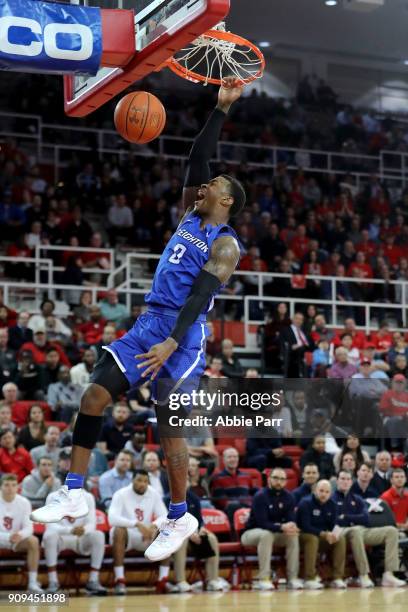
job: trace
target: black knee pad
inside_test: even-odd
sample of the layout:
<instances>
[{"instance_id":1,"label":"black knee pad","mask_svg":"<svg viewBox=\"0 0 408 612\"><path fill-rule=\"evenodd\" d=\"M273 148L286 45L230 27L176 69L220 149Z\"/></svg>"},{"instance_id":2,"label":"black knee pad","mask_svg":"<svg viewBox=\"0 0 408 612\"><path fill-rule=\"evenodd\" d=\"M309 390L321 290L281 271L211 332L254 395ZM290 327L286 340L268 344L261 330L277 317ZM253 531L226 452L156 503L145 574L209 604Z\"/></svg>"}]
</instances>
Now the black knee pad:
<instances>
[{"instance_id":1,"label":"black knee pad","mask_svg":"<svg viewBox=\"0 0 408 612\"><path fill-rule=\"evenodd\" d=\"M72 441L73 445L79 446L83 448L93 449L99 439L102 426L103 418L102 416L94 416L85 414L80 412L77 418L74 429Z\"/></svg>"},{"instance_id":2,"label":"black knee pad","mask_svg":"<svg viewBox=\"0 0 408 612\"><path fill-rule=\"evenodd\" d=\"M114 402L118 396L122 395L128 391L130 387L129 381L120 369L113 357L108 351L104 351L102 356L98 361L92 374L90 381L93 383L103 387L111 396Z\"/></svg>"}]
</instances>

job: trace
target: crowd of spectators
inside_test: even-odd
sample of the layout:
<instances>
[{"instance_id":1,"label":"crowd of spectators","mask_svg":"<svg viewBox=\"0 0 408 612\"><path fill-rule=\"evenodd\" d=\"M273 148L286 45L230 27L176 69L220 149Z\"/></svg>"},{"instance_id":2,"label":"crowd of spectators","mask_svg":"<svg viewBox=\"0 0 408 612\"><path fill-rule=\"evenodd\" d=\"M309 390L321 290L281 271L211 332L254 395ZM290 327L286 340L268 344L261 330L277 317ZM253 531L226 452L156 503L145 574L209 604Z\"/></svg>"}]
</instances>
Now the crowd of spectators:
<instances>
[{"instance_id":1,"label":"crowd of spectators","mask_svg":"<svg viewBox=\"0 0 408 612\"><path fill-rule=\"evenodd\" d=\"M264 304L251 304L250 317L266 320L260 338L266 367L292 378L328 379L334 396L347 393L354 408L336 420L335 397L325 396L318 402L303 389L284 394L278 415L284 424L282 434L265 439L251 438L226 448L209 433L189 440L190 508L224 510L233 525L236 511L252 509L243 544L258 546L260 569L256 588L269 590L272 545L288 544L288 578L294 589L299 587L296 540L301 530L307 551L306 580L318 589L315 568L317 547L335 548L334 585L341 588L344 576L344 535L332 534L334 523L314 525L306 518L316 504L331 508L330 496L347 497L349 489L365 498L386 499L395 515L394 535L408 531L404 470L390 470L408 451L408 347L404 333L391 330L401 323L402 312L377 309L378 329L366 335L355 327L365 322L365 302L402 303L404 291L389 280L408 281L408 192L393 189L374 174L358 187L345 161L340 175L308 173L311 157L281 152L277 169L228 164L234 143L241 138L265 145L299 146L375 153L384 146L405 152L406 138L394 121L340 107L327 85L310 78L300 84L296 104L253 94L242 101L225 125L223 155L225 162L214 167L215 172L229 172L244 183L249 204L234 224L243 248L240 270L254 274L234 278L224 290L230 295L255 295L258 291L257 272L286 273L288 278L264 277L263 295L310 299L310 305L289 317L288 305L282 300L271 313ZM181 162L135 156L121 164L114 158L90 162L85 156L72 157L55 187L49 167L35 163L18 143L9 138L0 150L0 235L6 254L23 259L5 264L2 278L34 281L34 267L26 261L37 245L73 246L77 251L43 252L65 270L58 277L60 284L83 286L83 291L65 289L58 295L71 309L66 317L57 316L54 301L45 298L38 313L16 312L0 299L0 472L5 475L1 485L3 501L14 504L18 489L33 507L41 506L63 481L69 469L72 433L82 393L105 346L127 332L142 311L136 304L130 314L114 290L99 293L95 304L86 285L98 285L112 262L102 247L137 248L158 253L164 248L180 217L183 174ZM96 508L108 512L115 552L115 592L124 594L123 557L129 545L141 551L156 532L153 518L161 516L170 491L160 452L149 384L121 399L107 412L100 441L93 451L87 481L91 519L87 522L48 531L44 540L50 585L57 591L56 556L59 536L83 538L79 549L93 558L87 591L100 594L101 538L87 538L94 525ZM191 590L184 575L187 552L206 557L209 590L225 588L218 575L219 552L216 538L206 530L200 519L200 529L173 560L178 591ZM206 377L223 379L258 378L255 367L245 371L230 339L217 337L209 323ZM175 93L165 101L169 116L169 133L194 137L214 99L206 92L198 109L191 100L182 105ZM149 497L153 510L129 533L122 505L135 494ZM310 274L338 278L335 298L344 303L338 310L343 328L329 328L331 309L314 305L312 301L332 298L330 281L305 279ZM39 552L28 526L19 539L7 540L17 550ZM289 470L298 485L293 495L287 491L277 516L271 499L280 496ZM61 120L46 88L39 105L50 120ZM382 583L393 587L396 547L388 556ZM367 435L377 448L388 446L373 459L361 447L361 439ZM226 318L242 319L242 306L227 302ZM362 586L368 585L365 558L356 556ZM27 110L32 93L28 87L18 101L21 111ZM31 589L39 588L34 563L29 567ZM268 153L260 150L246 161L268 161ZM168 576L168 563L158 570L163 589ZM93 118L94 125L103 125L105 110ZM288 449L297 444L302 457L292 457ZM345 512L342 527L352 529L352 521ZM286 166L294 161L300 168L292 173ZM260 490L263 478L272 470L265 489ZM365 510L361 527L369 529ZM362 302L362 307L348 306L350 301ZM260 125L259 117L272 118ZM359 282L341 280L351 276Z\"/></svg>"}]
</instances>

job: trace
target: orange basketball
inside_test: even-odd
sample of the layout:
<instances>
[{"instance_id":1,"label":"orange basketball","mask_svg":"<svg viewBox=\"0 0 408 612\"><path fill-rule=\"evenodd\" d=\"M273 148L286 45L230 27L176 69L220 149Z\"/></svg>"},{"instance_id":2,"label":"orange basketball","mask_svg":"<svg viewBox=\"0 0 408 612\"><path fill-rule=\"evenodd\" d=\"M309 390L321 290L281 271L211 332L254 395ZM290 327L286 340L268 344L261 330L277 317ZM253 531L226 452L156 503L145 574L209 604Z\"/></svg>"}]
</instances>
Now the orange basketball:
<instances>
[{"instance_id":1,"label":"orange basketball","mask_svg":"<svg viewBox=\"0 0 408 612\"><path fill-rule=\"evenodd\" d=\"M118 103L115 109L114 116L114 122L117 130L122 137L130 142L140 144L147 143L157 138L163 130L166 122L166 112L160 100L155 96L147 92L141 91L130 93L123 97Z\"/></svg>"}]
</instances>

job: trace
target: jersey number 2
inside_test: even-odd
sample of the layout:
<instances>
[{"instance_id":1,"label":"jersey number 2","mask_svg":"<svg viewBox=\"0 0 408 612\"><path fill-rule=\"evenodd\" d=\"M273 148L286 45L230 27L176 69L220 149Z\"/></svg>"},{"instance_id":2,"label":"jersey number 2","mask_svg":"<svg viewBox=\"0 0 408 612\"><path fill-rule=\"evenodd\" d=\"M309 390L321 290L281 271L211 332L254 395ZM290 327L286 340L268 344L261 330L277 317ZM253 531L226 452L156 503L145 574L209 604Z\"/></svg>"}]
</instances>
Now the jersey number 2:
<instances>
[{"instance_id":1,"label":"jersey number 2","mask_svg":"<svg viewBox=\"0 0 408 612\"><path fill-rule=\"evenodd\" d=\"M170 257L168 261L175 264L179 264L183 256L186 251L186 247L182 244L178 243L174 248L174 252L173 253Z\"/></svg>"}]
</instances>

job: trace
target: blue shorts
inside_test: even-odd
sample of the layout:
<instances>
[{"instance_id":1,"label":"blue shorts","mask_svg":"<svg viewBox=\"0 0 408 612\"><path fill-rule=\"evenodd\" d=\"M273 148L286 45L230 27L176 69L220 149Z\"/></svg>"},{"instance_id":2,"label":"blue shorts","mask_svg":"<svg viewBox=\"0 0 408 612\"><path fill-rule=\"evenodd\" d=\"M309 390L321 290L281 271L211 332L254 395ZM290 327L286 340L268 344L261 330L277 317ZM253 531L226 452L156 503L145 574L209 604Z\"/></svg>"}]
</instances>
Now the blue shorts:
<instances>
[{"instance_id":1,"label":"blue shorts","mask_svg":"<svg viewBox=\"0 0 408 612\"><path fill-rule=\"evenodd\" d=\"M140 316L131 330L120 339L102 348L111 353L118 366L128 380L131 388L143 384L148 378L142 378L143 369L138 369L137 365L143 361L136 359L136 355L148 352L153 345L160 343L167 339L174 327L179 311L157 307L149 307L148 311ZM170 391L176 388L180 391L197 387L205 368L205 344L208 333L205 315L201 315L188 331L177 349L162 367L152 384L152 398L157 399L157 387L160 381Z\"/></svg>"}]
</instances>

